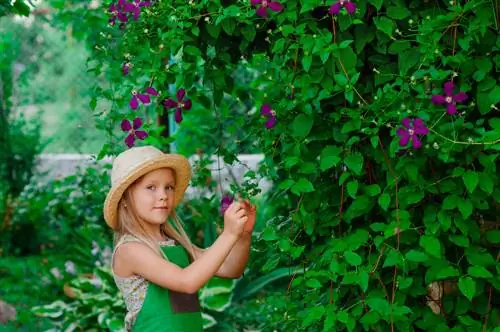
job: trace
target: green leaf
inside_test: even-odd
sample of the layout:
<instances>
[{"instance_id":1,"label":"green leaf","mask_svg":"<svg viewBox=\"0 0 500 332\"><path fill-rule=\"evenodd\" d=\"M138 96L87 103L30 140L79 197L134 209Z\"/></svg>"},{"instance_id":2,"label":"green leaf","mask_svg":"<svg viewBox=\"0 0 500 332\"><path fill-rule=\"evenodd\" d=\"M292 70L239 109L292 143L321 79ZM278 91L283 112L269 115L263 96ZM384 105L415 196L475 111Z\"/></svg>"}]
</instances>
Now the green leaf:
<instances>
[{"instance_id":1,"label":"green leaf","mask_svg":"<svg viewBox=\"0 0 500 332\"><path fill-rule=\"evenodd\" d=\"M30 12L30 7L23 2L25 1L20 0L16 0L14 4L15 12L23 16L29 16Z\"/></svg>"},{"instance_id":2,"label":"green leaf","mask_svg":"<svg viewBox=\"0 0 500 332\"><path fill-rule=\"evenodd\" d=\"M294 135L299 138L303 138L307 136L311 130L312 129L313 121L313 117L311 116L307 116L304 114L299 114L294 120L292 124L292 130Z\"/></svg>"},{"instance_id":3,"label":"green leaf","mask_svg":"<svg viewBox=\"0 0 500 332\"><path fill-rule=\"evenodd\" d=\"M335 74L334 77L335 81L341 86L346 86L348 84L348 80L344 75L339 73L340 74Z\"/></svg>"},{"instance_id":4,"label":"green leaf","mask_svg":"<svg viewBox=\"0 0 500 332\"><path fill-rule=\"evenodd\" d=\"M367 272L365 271L361 271L359 274L359 284L363 292L365 292L368 290L369 280L369 276Z\"/></svg>"},{"instance_id":5,"label":"green leaf","mask_svg":"<svg viewBox=\"0 0 500 332\"><path fill-rule=\"evenodd\" d=\"M487 241L493 244L497 244L500 243L500 230L491 230L486 233L486 237Z\"/></svg>"},{"instance_id":6,"label":"green leaf","mask_svg":"<svg viewBox=\"0 0 500 332\"><path fill-rule=\"evenodd\" d=\"M465 247L465 248L469 247L470 243L469 239L466 236L462 235L450 235L450 240L458 246Z\"/></svg>"},{"instance_id":7,"label":"green leaf","mask_svg":"<svg viewBox=\"0 0 500 332\"><path fill-rule=\"evenodd\" d=\"M468 277L463 277L459 279L458 286L460 290L464 295L466 297L471 301L474 296L476 292L476 283L472 278Z\"/></svg>"},{"instance_id":8,"label":"green leaf","mask_svg":"<svg viewBox=\"0 0 500 332\"><path fill-rule=\"evenodd\" d=\"M390 203L391 201L390 195L386 193L383 193L380 197L379 195L378 203L381 207L383 210L387 211Z\"/></svg>"},{"instance_id":9,"label":"green leaf","mask_svg":"<svg viewBox=\"0 0 500 332\"><path fill-rule=\"evenodd\" d=\"M222 21L222 27L225 32L229 35L233 35L234 31L236 27L236 22L234 19L230 18L227 18Z\"/></svg>"},{"instance_id":10,"label":"green leaf","mask_svg":"<svg viewBox=\"0 0 500 332\"><path fill-rule=\"evenodd\" d=\"M254 25L248 24L249 25L245 25L241 30L242 33L244 37L247 41L253 41L255 37L256 33L256 31Z\"/></svg>"},{"instance_id":11,"label":"green leaf","mask_svg":"<svg viewBox=\"0 0 500 332\"><path fill-rule=\"evenodd\" d=\"M394 7L389 7L387 10L387 16L388 16L394 19L398 19L400 20L405 18L411 15L411 13L407 8L400 6L396 6Z\"/></svg>"},{"instance_id":12,"label":"green leaf","mask_svg":"<svg viewBox=\"0 0 500 332\"><path fill-rule=\"evenodd\" d=\"M472 214L473 210L473 206L470 200L464 199L463 199L461 203L461 204L458 205L458 208L462 215L464 219L466 219Z\"/></svg>"},{"instance_id":13,"label":"green leaf","mask_svg":"<svg viewBox=\"0 0 500 332\"><path fill-rule=\"evenodd\" d=\"M311 278L312 279L307 279L306 284L307 287L312 288L321 288L321 284L317 279Z\"/></svg>"},{"instance_id":14,"label":"green leaf","mask_svg":"<svg viewBox=\"0 0 500 332\"><path fill-rule=\"evenodd\" d=\"M500 86L496 85L491 91L488 96L492 104L496 104L500 102Z\"/></svg>"},{"instance_id":15,"label":"green leaf","mask_svg":"<svg viewBox=\"0 0 500 332\"><path fill-rule=\"evenodd\" d=\"M463 179L464 183L467 189L471 194L479 183L479 177L477 172L469 171L468 171L464 174Z\"/></svg>"},{"instance_id":16,"label":"green leaf","mask_svg":"<svg viewBox=\"0 0 500 332\"><path fill-rule=\"evenodd\" d=\"M362 261L362 258L357 254L353 252L349 251L348 251L344 253L344 256L347 262L348 263L353 266L356 266L361 265Z\"/></svg>"},{"instance_id":17,"label":"green leaf","mask_svg":"<svg viewBox=\"0 0 500 332\"><path fill-rule=\"evenodd\" d=\"M356 197L357 190L358 192L358 187L359 185L357 180L352 180L354 181L349 181L347 184L347 191L350 197L354 198Z\"/></svg>"},{"instance_id":18,"label":"green leaf","mask_svg":"<svg viewBox=\"0 0 500 332\"><path fill-rule=\"evenodd\" d=\"M323 172L324 171L334 166L339 165L337 164L341 161L340 152L341 154L341 149L335 146L329 146L325 147L322 151L320 157L320 168Z\"/></svg>"},{"instance_id":19,"label":"green leaf","mask_svg":"<svg viewBox=\"0 0 500 332\"><path fill-rule=\"evenodd\" d=\"M393 32L395 28L395 22L385 17L381 17L377 18L377 17L373 19L376 27L377 27L377 29L383 32L389 36L392 36Z\"/></svg>"},{"instance_id":20,"label":"green leaf","mask_svg":"<svg viewBox=\"0 0 500 332\"><path fill-rule=\"evenodd\" d=\"M292 186L291 191L297 195L299 195L302 193L310 192L314 191L314 188L311 182L308 180L304 178L301 178Z\"/></svg>"},{"instance_id":21,"label":"green leaf","mask_svg":"<svg viewBox=\"0 0 500 332\"><path fill-rule=\"evenodd\" d=\"M443 209L446 210L451 210L456 208L459 202L459 197L455 195L449 195L451 196L447 196L443 201Z\"/></svg>"},{"instance_id":22,"label":"green leaf","mask_svg":"<svg viewBox=\"0 0 500 332\"><path fill-rule=\"evenodd\" d=\"M310 55L305 55L302 59L302 64L305 71L308 72L311 66L312 62L312 56Z\"/></svg>"},{"instance_id":23,"label":"green leaf","mask_svg":"<svg viewBox=\"0 0 500 332\"><path fill-rule=\"evenodd\" d=\"M364 191L367 195L372 197L380 194L381 190L380 186L376 184L371 185L367 186L364 189Z\"/></svg>"},{"instance_id":24,"label":"green leaf","mask_svg":"<svg viewBox=\"0 0 500 332\"><path fill-rule=\"evenodd\" d=\"M472 266L468 268L468 274L472 276L472 277L481 278L492 278L493 276L493 274L485 268L481 266Z\"/></svg>"},{"instance_id":25,"label":"green leaf","mask_svg":"<svg viewBox=\"0 0 500 332\"><path fill-rule=\"evenodd\" d=\"M479 178L479 186L481 189L481 190L490 195L493 193L494 187L494 182L490 176L485 173L480 173ZM500 131L500 127L498 130Z\"/></svg>"},{"instance_id":26,"label":"green leaf","mask_svg":"<svg viewBox=\"0 0 500 332\"><path fill-rule=\"evenodd\" d=\"M368 2L372 4L376 7L377 11L380 10L381 7L383 3L383 0L368 0Z\"/></svg>"},{"instance_id":27,"label":"green leaf","mask_svg":"<svg viewBox=\"0 0 500 332\"><path fill-rule=\"evenodd\" d=\"M389 304L387 300L383 298L371 298L366 300L366 304L373 310L378 312L383 315L385 315L390 312L390 308Z\"/></svg>"},{"instance_id":28,"label":"green leaf","mask_svg":"<svg viewBox=\"0 0 500 332\"><path fill-rule=\"evenodd\" d=\"M420 53L418 49L417 48L413 49L413 48L404 52L399 55L398 66L399 64L400 72L401 74L406 75L408 71L420 61Z\"/></svg>"},{"instance_id":29,"label":"green leaf","mask_svg":"<svg viewBox=\"0 0 500 332\"><path fill-rule=\"evenodd\" d=\"M451 266L447 266L438 271L437 275L436 273L436 278L439 279L446 279L459 276L459 271L455 268Z\"/></svg>"},{"instance_id":30,"label":"green leaf","mask_svg":"<svg viewBox=\"0 0 500 332\"><path fill-rule=\"evenodd\" d=\"M438 239L432 236L427 235L423 235L420 239L420 246L429 254L434 257L439 258L441 257L441 245Z\"/></svg>"},{"instance_id":31,"label":"green leaf","mask_svg":"<svg viewBox=\"0 0 500 332\"><path fill-rule=\"evenodd\" d=\"M363 167L363 156L359 153L355 153L348 156L344 159L344 161L348 168L356 174L361 175Z\"/></svg>"},{"instance_id":32,"label":"green leaf","mask_svg":"<svg viewBox=\"0 0 500 332\"><path fill-rule=\"evenodd\" d=\"M411 249L406 255L406 259L407 259L410 261L420 263L420 262L424 262L428 260L428 256L424 253L416 250Z\"/></svg>"}]
</instances>

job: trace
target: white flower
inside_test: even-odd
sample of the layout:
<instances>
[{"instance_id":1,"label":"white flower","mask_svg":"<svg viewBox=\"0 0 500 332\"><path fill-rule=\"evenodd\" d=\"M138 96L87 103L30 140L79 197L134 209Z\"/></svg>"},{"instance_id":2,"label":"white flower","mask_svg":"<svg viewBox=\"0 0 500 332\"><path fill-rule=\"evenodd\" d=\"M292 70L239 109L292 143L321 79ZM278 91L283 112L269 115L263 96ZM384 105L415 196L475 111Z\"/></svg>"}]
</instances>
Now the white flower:
<instances>
[{"instance_id":1,"label":"white flower","mask_svg":"<svg viewBox=\"0 0 500 332\"><path fill-rule=\"evenodd\" d=\"M65 268L66 272L72 275L76 275L76 268L75 264L71 261L66 261L65 264Z\"/></svg>"},{"instance_id":2,"label":"white flower","mask_svg":"<svg viewBox=\"0 0 500 332\"><path fill-rule=\"evenodd\" d=\"M102 280L98 277L97 276L95 277L91 279L90 278L90 283L94 285L97 288L101 288L102 284Z\"/></svg>"},{"instance_id":3,"label":"white flower","mask_svg":"<svg viewBox=\"0 0 500 332\"><path fill-rule=\"evenodd\" d=\"M433 143L433 148L437 150L438 148L439 150L439 144L436 142Z\"/></svg>"},{"instance_id":4,"label":"white flower","mask_svg":"<svg viewBox=\"0 0 500 332\"><path fill-rule=\"evenodd\" d=\"M62 276L58 268L54 267L55 268L50 269L50 273L58 280L62 279Z\"/></svg>"}]
</instances>

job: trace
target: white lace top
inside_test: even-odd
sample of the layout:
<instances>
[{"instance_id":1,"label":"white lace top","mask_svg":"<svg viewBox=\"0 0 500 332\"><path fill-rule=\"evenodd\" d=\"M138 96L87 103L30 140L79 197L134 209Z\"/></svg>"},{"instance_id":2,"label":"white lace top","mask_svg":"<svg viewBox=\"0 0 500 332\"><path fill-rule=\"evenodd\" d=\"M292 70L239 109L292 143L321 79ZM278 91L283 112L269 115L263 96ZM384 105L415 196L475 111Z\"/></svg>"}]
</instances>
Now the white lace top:
<instances>
[{"instance_id":1,"label":"white lace top","mask_svg":"<svg viewBox=\"0 0 500 332\"><path fill-rule=\"evenodd\" d=\"M115 275L113 268L114 256L120 245L129 242L140 242L140 240L130 235L125 235L119 242L114 249L112 258L111 260L112 264L111 268L115 282L123 297L126 305L127 311L125 318L125 325L126 331L131 331L132 327L139 312L140 311L145 298L149 282L139 275L134 275L125 278ZM178 243L173 239L169 239L165 241L159 241L159 246L172 246Z\"/></svg>"}]
</instances>

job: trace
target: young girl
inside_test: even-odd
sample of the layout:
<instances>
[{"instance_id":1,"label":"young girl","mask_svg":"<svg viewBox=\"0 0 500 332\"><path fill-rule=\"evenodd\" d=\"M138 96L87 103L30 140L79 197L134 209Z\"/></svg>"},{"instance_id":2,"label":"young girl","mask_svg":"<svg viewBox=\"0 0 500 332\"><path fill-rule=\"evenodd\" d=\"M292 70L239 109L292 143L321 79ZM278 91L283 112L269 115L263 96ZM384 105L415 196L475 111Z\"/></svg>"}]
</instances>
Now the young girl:
<instances>
[{"instance_id":1,"label":"young girl","mask_svg":"<svg viewBox=\"0 0 500 332\"><path fill-rule=\"evenodd\" d=\"M217 272L244 230L251 229L255 222L255 208L247 202L233 202L224 214L224 230L210 248L203 250L192 244L175 212L175 208L183 197L191 176L190 165L185 157L174 154L166 154L151 146L132 148L118 155L113 164L111 179L112 185L104 204L104 216L107 223L115 232L115 246L111 266L115 281L124 298L127 308L125 323L126 331L160 331L195 332L202 331L203 327L197 291L210 280ZM170 216L175 228L168 221Z\"/></svg>"}]
</instances>

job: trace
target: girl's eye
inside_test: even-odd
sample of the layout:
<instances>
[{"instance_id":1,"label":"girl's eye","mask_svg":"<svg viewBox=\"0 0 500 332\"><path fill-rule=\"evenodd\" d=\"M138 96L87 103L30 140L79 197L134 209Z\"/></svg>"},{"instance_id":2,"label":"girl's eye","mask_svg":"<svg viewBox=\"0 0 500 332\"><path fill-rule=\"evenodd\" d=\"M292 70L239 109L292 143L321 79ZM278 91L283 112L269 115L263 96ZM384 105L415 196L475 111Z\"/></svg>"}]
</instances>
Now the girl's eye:
<instances>
[{"instance_id":1,"label":"girl's eye","mask_svg":"<svg viewBox=\"0 0 500 332\"><path fill-rule=\"evenodd\" d=\"M172 190L175 189L171 186L166 186L165 188L168 190Z\"/></svg>"},{"instance_id":2,"label":"girl's eye","mask_svg":"<svg viewBox=\"0 0 500 332\"><path fill-rule=\"evenodd\" d=\"M152 185L151 185L147 187L147 189L152 190L154 190L155 187Z\"/></svg>"}]
</instances>

